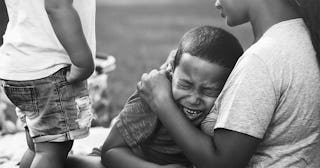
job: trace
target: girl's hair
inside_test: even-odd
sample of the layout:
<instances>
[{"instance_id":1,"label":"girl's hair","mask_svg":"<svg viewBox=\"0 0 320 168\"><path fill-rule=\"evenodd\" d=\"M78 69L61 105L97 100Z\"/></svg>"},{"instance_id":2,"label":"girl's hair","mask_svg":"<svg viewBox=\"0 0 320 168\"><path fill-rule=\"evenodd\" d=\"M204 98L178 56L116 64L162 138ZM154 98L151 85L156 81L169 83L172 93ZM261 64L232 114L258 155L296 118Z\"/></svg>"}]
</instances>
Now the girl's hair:
<instances>
[{"instance_id":1,"label":"girl's hair","mask_svg":"<svg viewBox=\"0 0 320 168\"><path fill-rule=\"evenodd\" d=\"M317 54L317 59L320 66L320 0L291 0L294 1L297 5L299 10L301 15L302 15L303 19L309 30L313 45L315 49Z\"/></svg>"},{"instance_id":2,"label":"girl's hair","mask_svg":"<svg viewBox=\"0 0 320 168\"><path fill-rule=\"evenodd\" d=\"M227 68L232 69L236 63L239 57L243 54L243 50L241 45L237 39L230 33L220 28L212 26L201 26L192 29L185 33L181 39L178 48L173 65L173 69L174 68L179 65L180 59L183 53L188 53L193 56L203 59L212 63L216 63Z\"/></svg>"}]
</instances>

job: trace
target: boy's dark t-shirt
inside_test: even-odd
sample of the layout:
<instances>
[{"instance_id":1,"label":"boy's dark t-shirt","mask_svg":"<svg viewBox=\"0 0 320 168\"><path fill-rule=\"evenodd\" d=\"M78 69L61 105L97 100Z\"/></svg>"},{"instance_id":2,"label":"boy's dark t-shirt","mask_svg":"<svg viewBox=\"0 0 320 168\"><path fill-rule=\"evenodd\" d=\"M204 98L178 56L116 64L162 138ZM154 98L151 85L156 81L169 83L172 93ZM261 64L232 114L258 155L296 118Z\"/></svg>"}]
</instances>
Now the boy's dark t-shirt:
<instances>
[{"instance_id":1,"label":"boy's dark t-shirt","mask_svg":"<svg viewBox=\"0 0 320 168\"><path fill-rule=\"evenodd\" d=\"M115 125L126 142L130 147L136 149L143 154L144 158L149 161L162 165L167 164L176 164L191 165L191 163L185 156L180 148L176 144L166 128L162 125L155 113L151 111L150 107L140 98L136 91L132 96L130 96L122 111L120 112L118 120Z\"/></svg>"}]
</instances>

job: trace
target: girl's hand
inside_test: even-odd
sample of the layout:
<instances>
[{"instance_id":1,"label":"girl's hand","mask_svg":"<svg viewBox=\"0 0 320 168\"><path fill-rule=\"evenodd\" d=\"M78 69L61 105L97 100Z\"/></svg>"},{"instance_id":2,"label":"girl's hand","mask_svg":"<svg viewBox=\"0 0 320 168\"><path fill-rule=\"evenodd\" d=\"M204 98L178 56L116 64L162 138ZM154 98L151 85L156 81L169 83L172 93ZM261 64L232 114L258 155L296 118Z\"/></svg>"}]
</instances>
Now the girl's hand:
<instances>
[{"instance_id":1,"label":"girl's hand","mask_svg":"<svg viewBox=\"0 0 320 168\"><path fill-rule=\"evenodd\" d=\"M140 96L147 103L148 103L151 108L155 111L157 111L156 108L164 104L164 102L168 101L172 101L172 99L171 84L166 75L166 72L163 70L153 70L149 73L144 73L141 78L141 80L137 85L137 89Z\"/></svg>"},{"instance_id":2,"label":"girl's hand","mask_svg":"<svg viewBox=\"0 0 320 168\"><path fill-rule=\"evenodd\" d=\"M160 70L164 70L169 71L173 69L174 60L177 52L177 49L175 49L171 51L164 64L162 66L161 64Z\"/></svg>"}]
</instances>

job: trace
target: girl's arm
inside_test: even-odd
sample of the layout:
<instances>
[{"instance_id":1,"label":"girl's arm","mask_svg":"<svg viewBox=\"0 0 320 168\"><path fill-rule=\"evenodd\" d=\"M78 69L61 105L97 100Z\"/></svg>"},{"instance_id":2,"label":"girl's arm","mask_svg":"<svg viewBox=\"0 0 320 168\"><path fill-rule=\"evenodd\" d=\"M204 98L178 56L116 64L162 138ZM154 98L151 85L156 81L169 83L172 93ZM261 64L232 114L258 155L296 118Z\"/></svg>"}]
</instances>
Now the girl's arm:
<instances>
[{"instance_id":1,"label":"girl's arm","mask_svg":"<svg viewBox=\"0 0 320 168\"><path fill-rule=\"evenodd\" d=\"M73 82L80 81L87 79L93 73L94 69L94 63L91 51L88 45L83 32L81 22L79 16L77 12L73 6L73 0L45 0L45 8L51 23L56 35L63 47L64 47L70 58L72 63L70 74L68 74L67 79L69 82Z\"/></svg>"},{"instance_id":2,"label":"girl's arm","mask_svg":"<svg viewBox=\"0 0 320 168\"><path fill-rule=\"evenodd\" d=\"M191 122L186 118L173 101L170 88L170 84L165 75L165 72L154 70L147 74L143 74L141 80L138 84L137 88L141 97L148 102L153 111L156 112L163 125L168 128L169 132L176 142L183 150L186 155L198 168L221 167L227 168L228 167L245 167L253 154L259 142L259 139L240 133L224 129L219 129L215 130L214 136L211 137L205 134L193 126Z\"/></svg>"}]
</instances>

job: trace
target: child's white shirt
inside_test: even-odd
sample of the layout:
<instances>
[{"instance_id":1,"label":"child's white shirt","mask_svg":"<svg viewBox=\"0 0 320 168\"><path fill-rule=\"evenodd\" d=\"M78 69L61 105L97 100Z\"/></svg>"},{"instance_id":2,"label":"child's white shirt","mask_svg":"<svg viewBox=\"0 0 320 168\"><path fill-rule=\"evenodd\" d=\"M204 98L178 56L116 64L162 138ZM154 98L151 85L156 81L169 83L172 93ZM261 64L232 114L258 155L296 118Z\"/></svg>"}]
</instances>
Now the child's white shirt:
<instances>
[{"instance_id":1,"label":"child's white shirt","mask_svg":"<svg viewBox=\"0 0 320 168\"><path fill-rule=\"evenodd\" d=\"M68 55L56 36L52 27L45 9L44 0L5 0L9 17L9 21L4 37L3 35L4 42L0 49L0 78L10 80L19 80L17 81L39 79L48 76L71 63ZM94 57L96 52L95 21L96 9L96 0L75 0L73 4L80 17L85 36Z\"/></svg>"}]
</instances>

